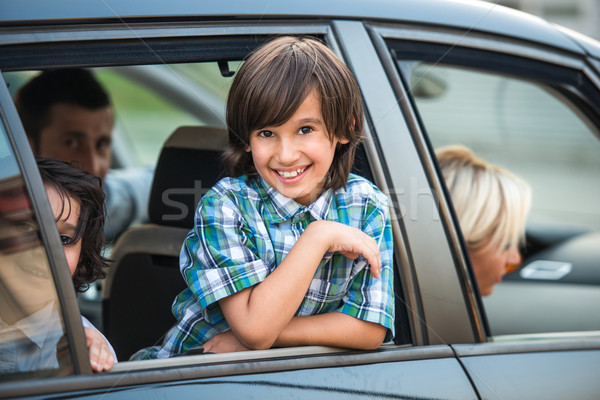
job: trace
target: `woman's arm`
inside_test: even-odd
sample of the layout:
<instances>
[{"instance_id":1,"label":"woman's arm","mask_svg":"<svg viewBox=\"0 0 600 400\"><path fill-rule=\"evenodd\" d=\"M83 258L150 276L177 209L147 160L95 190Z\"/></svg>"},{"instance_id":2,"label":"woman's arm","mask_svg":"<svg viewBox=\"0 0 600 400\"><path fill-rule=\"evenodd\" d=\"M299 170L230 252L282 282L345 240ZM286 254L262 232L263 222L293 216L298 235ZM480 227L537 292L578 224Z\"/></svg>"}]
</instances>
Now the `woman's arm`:
<instances>
[{"instance_id":1,"label":"woman's arm","mask_svg":"<svg viewBox=\"0 0 600 400\"><path fill-rule=\"evenodd\" d=\"M328 221L315 221L309 225L280 265L262 282L218 301L233 333L243 346L253 349L266 349L272 346L291 320L302 301L314 276L317 267L326 252L339 252L351 259L356 259L361 253L371 266L371 272L375 278L379 276L381 266L378 246L374 239L358 229L339 223Z\"/></svg>"}]
</instances>

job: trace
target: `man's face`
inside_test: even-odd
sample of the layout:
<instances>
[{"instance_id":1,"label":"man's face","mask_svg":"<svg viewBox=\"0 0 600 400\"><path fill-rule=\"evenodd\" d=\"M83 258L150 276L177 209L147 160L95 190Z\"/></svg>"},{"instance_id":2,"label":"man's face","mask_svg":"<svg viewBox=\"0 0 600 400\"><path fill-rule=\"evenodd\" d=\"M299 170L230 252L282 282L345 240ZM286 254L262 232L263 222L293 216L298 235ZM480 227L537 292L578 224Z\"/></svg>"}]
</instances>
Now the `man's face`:
<instances>
[{"instance_id":1,"label":"man's face","mask_svg":"<svg viewBox=\"0 0 600 400\"><path fill-rule=\"evenodd\" d=\"M41 131L37 151L37 156L58 159L68 162L73 162L77 166L85 171L103 179L108 171L111 160L111 144L114 121L113 109L109 106L92 110L68 103L57 103L49 109L49 123Z\"/></svg>"}]
</instances>

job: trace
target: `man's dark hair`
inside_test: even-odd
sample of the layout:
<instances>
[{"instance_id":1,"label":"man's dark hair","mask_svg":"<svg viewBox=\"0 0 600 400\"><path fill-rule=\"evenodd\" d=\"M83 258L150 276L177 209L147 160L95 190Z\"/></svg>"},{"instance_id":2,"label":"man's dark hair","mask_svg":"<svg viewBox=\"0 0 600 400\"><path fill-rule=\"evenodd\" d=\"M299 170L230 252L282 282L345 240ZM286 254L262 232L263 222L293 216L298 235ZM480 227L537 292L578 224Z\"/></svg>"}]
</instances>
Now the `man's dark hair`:
<instances>
[{"instance_id":1,"label":"man's dark hair","mask_svg":"<svg viewBox=\"0 0 600 400\"><path fill-rule=\"evenodd\" d=\"M66 103L76 105L91 110L107 107L111 105L110 99L108 94L90 71L83 69L61 69L44 71L32 79L21 88L15 96L15 103L26 132L36 150L39 145L41 130L50 123L50 108L57 103Z\"/></svg>"},{"instance_id":2,"label":"man's dark hair","mask_svg":"<svg viewBox=\"0 0 600 400\"><path fill-rule=\"evenodd\" d=\"M63 161L45 158L38 158L37 163L44 184L53 187L59 195L62 201L62 209L60 215L56 216L57 221L69 215L62 215L72 210L71 201L76 201L80 207L80 214L73 241L82 240L81 251L76 270L72 277L76 291L83 292L88 288L89 284L100 278L104 278L108 260L102 256L105 241L104 236L105 208L105 196L100 179Z\"/></svg>"}]
</instances>

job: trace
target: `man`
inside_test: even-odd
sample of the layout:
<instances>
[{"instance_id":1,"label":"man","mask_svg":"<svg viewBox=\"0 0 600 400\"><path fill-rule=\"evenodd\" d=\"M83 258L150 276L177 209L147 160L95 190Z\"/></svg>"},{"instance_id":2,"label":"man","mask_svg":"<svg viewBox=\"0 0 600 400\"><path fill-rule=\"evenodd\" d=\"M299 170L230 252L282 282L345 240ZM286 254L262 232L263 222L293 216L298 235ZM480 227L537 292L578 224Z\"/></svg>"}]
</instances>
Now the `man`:
<instances>
[{"instance_id":1,"label":"man","mask_svg":"<svg viewBox=\"0 0 600 400\"><path fill-rule=\"evenodd\" d=\"M82 69L62 69L42 72L22 87L15 96L15 102L34 154L38 157L54 158L70 162L82 169L102 179L107 197L107 223L105 229L105 235L108 240L113 240L132 223L147 220L147 206L153 171L147 168L130 168L122 170L110 170L111 160L111 143L114 124L114 111L108 95L100 84L89 71Z\"/></svg>"}]
</instances>

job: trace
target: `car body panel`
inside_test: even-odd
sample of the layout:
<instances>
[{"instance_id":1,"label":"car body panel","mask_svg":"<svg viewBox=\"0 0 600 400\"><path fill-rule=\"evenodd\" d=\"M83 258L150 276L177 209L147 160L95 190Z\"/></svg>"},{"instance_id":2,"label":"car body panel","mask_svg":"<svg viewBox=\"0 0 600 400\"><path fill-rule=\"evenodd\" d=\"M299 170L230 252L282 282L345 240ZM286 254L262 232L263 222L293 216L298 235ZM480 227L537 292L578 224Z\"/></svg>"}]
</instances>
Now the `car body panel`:
<instances>
[{"instance_id":1,"label":"car body panel","mask_svg":"<svg viewBox=\"0 0 600 400\"><path fill-rule=\"evenodd\" d=\"M570 94L598 130L600 81L597 42L559 29L538 18L487 3L456 1L401 1L255 2L199 3L177 0L166 3L68 0L57 4L34 0L0 4L0 66L2 72L73 66L114 68L141 84L151 86L173 103L220 126L224 123L220 100L197 88L209 98L200 102L184 89L193 86L175 78L163 79L171 63L202 61L202 42L215 41L211 61L236 59L244 52L226 47L229 42L250 46L273 35L292 34L315 35L323 39L352 69L362 92L367 120L364 145L375 182L391 199L396 263L404 296L399 303L406 315L403 345L386 344L376 351L360 352L305 348L277 349L244 354L187 356L163 360L119 363L111 373L91 374L75 296L67 273L61 244L52 228L52 216L24 132L5 85L0 77L0 107L3 123L32 196L36 212L46 227L42 236L57 277L71 348L78 367L75 375L59 378L0 382L0 398L106 398L256 397L331 398L363 397L460 399L473 398L591 398L599 393L597 369L600 359L597 332L584 332L566 341L564 332L538 337L524 337L509 329L507 337L495 338L487 325L486 314L474 280L463 239L439 173L430 138L410 90L410 65L423 60L431 47L482 52L496 61L508 57L515 61L508 73L525 73L535 83L539 74L543 83ZM413 45L412 59L396 61L393 43ZM554 71L569 71L569 77L586 77L573 83ZM152 69L162 62L162 74ZM505 302L495 309L505 310Z\"/></svg>"},{"instance_id":2,"label":"car body panel","mask_svg":"<svg viewBox=\"0 0 600 400\"><path fill-rule=\"evenodd\" d=\"M544 344L533 343L527 346L519 346L520 350L514 349L508 350L512 345L506 346L508 352L500 352L503 346L497 346L488 354L484 354L488 345L474 346L481 348L474 352L470 346L453 346L478 389L482 398L492 398L511 399L522 398L535 399L562 398L595 399L600 391L600 373L597 367L600 354L599 342L597 341L583 345L579 342L563 344L564 350L560 350L553 344L553 351L544 350ZM502 376L502 383L496 378ZM577 348L586 348L585 352ZM570 350L571 345L575 348Z\"/></svg>"},{"instance_id":3,"label":"car body panel","mask_svg":"<svg viewBox=\"0 0 600 400\"><path fill-rule=\"evenodd\" d=\"M163 360L143 361L156 367L141 371L135 369L136 362L124 363L116 372L99 375L77 376L55 379L45 389L43 398L63 398L68 391L71 397L115 399L144 397L149 398L184 398L200 393L211 398L244 393L244 397L278 398L291 395L296 398L313 398L328 393L332 396L388 398L457 399L476 398L473 388L449 346L431 346L426 349L384 349L371 354L347 354L309 358L289 358L295 349L277 349L263 361L255 359L247 363L217 364L210 361L227 355L189 356L191 363L183 368L156 368ZM27 393L22 386L8 384L4 388L4 395L12 398ZM268 351L258 351L259 355L267 356ZM164 360L168 364L174 365L174 360ZM433 378L437 385L428 385ZM310 349L303 352L305 356L310 354ZM283 353L289 356L277 359ZM377 371L374 377L369 371Z\"/></svg>"},{"instance_id":4,"label":"car body panel","mask_svg":"<svg viewBox=\"0 0 600 400\"><path fill-rule=\"evenodd\" d=\"M284 18L292 14L296 18L337 18L383 20L391 20L404 22L419 21L426 24L437 24L477 31L481 31L510 36L512 32L518 31L525 39L560 47L570 51L578 51L579 47L571 42L542 19L517 12L499 5L481 2L470 4L460 1L435 0L417 1L371 1L367 3L359 1L310 1L301 3L271 1L265 0L249 3L241 0L224 3L216 2L195 3L183 0L171 1L167 3L154 2L150 3L127 2L104 0L80 2L73 0L61 2L61 7L38 0L24 0L8 6L6 2L2 5L0 20L12 23L16 21L38 21L46 23L58 23L62 20L77 20L84 21L88 19L123 20L131 18L157 18L166 17L186 19L203 18L263 18ZM235 9L235 16L230 12Z\"/></svg>"}]
</instances>

